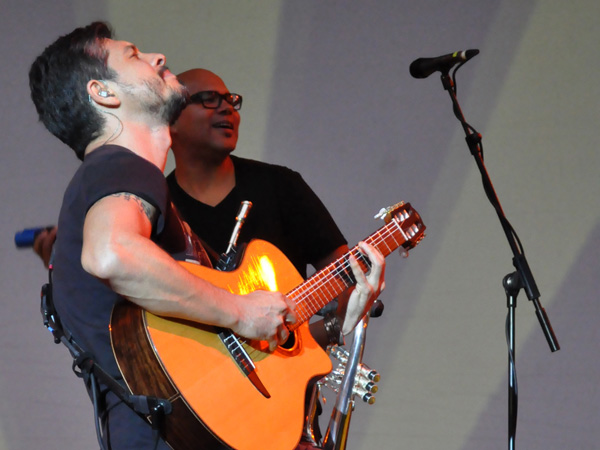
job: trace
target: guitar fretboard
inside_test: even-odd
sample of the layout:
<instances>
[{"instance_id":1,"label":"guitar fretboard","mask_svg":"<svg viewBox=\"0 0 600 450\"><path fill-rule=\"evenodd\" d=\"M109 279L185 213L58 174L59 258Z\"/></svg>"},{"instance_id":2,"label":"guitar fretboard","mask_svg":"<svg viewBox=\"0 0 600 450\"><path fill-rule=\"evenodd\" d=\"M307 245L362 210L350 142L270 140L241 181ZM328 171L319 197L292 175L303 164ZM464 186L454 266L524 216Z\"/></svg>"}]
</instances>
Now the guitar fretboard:
<instances>
[{"instance_id":1,"label":"guitar fretboard","mask_svg":"<svg viewBox=\"0 0 600 450\"><path fill-rule=\"evenodd\" d=\"M349 259L350 255L354 256L364 272L368 271L371 264L367 257L356 245L350 251L315 274L304 283L297 287L286 295L295 302L298 322L290 326L290 330L294 330L307 321L318 311L338 296L348 288L356 284L355 278L351 268ZM400 246L404 246L407 250L414 247L419 241L412 242L411 238L417 235L421 230L422 225L418 214L409 207L364 241L377 249L386 257Z\"/></svg>"}]
</instances>

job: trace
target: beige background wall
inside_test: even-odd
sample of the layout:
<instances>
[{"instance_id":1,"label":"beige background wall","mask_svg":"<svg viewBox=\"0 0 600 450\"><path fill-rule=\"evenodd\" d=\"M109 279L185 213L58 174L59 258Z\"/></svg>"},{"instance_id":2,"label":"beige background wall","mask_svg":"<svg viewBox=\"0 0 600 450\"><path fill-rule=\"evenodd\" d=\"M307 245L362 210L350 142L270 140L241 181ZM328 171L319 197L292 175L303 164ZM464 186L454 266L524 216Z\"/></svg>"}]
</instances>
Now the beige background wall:
<instances>
[{"instance_id":1,"label":"beige background wall","mask_svg":"<svg viewBox=\"0 0 600 450\"><path fill-rule=\"evenodd\" d=\"M120 38L134 42L144 51L163 51L174 73L199 65L221 74L231 90L245 95L238 154L286 165L300 171L326 204L352 244L381 226L371 218L383 206L406 199L422 214L429 235L406 261L393 254L388 260L384 315L370 325L365 361L383 374L375 406L358 405L352 420L349 449L400 448L462 450L499 449L506 445L507 424L505 318L507 311L502 277L513 270L510 250L496 217L484 195L479 175L437 74L421 81L411 78L407 69L413 59L477 47L482 53L457 72L458 95L466 118L483 136L486 164L505 212L522 241L562 350L550 353L530 303L522 292L517 307L517 364L519 391L517 446L530 449L595 449L600 438L600 362L598 356L600 213L598 131L600 89L597 79L600 5L595 0L495 1L416 2L380 1L173 1L137 0L96 2L58 0L51 2L2 0L0 19L2 165L1 270L0 359L0 449L96 448L91 409L83 388L70 370L70 359L64 347L54 345L39 316L39 289L47 274L32 253L14 249L14 232L25 227L55 223L63 191L78 162L67 148L38 125L28 92L27 72L32 59L56 37L95 19L110 20Z\"/></svg>"}]
</instances>

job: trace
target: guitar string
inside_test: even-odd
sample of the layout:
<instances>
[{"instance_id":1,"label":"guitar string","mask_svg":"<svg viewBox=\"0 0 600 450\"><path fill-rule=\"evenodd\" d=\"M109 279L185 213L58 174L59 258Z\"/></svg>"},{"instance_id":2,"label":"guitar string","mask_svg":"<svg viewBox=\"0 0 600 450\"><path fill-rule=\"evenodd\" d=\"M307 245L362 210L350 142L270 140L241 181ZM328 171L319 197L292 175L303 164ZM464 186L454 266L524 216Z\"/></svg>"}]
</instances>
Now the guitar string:
<instances>
[{"instance_id":1,"label":"guitar string","mask_svg":"<svg viewBox=\"0 0 600 450\"><path fill-rule=\"evenodd\" d=\"M310 283L308 288L304 285L297 288L290 292L288 296L293 297L296 293L296 291L300 291L297 304L300 308L301 313L304 309L305 297L312 308L314 309L301 319L307 320L319 309L327 303L321 300L321 303L317 302L316 305L311 302L315 289L310 287L317 285L316 281L321 282L325 282L331 285L331 281L337 281L339 287L339 282L344 282L345 287L349 287L342 277L340 281L340 274L344 273L348 274L349 262L347 259L347 255L354 252L356 258L366 263L366 258L355 246L350 252L337 260L321 271L317 277ZM393 251L387 243L389 238L396 243L394 250L402 244L397 241L393 232L390 232L383 236L383 231L389 231L389 228L396 227L404 239L402 243L409 241L411 239L400 225L398 220L393 219L387 226L381 228L376 234L369 238L375 245L378 245L377 238L387 246L388 254ZM412 223L408 228L413 232L413 237L417 235L419 228L416 223ZM412 215L406 212L401 223L405 223ZM327 296L323 298L327 301Z\"/></svg>"},{"instance_id":2,"label":"guitar string","mask_svg":"<svg viewBox=\"0 0 600 450\"><path fill-rule=\"evenodd\" d=\"M297 311L299 306L302 314L300 323L303 323L327 303L322 304L317 301L313 302L312 297L319 296L316 286L320 284L327 286L336 281L340 289L343 282L344 289L333 295L338 295L345 289L356 283L348 284L342 279L341 274L348 275L351 268L348 256L352 254L361 262L368 267L367 258L356 245L351 250L341 257L331 263L308 280L309 287L301 285L290 291L287 295L296 301ZM394 219L364 241L370 243L376 247L383 243L387 248L388 254L392 252L392 248L388 244L388 240L393 240L395 244L394 250L411 239L406 233L400 224L398 220ZM398 242L394 233L391 228L396 228L403 238L402 242ZM258 352L263 354L263 351L250 346L251 350L247 352L250 356L254 355ZM401 222L404 223L411 217L411 213L407 213L401 217ZM306 314L305 308L307 302L314 312ZM244 338L239 340L248 344L248 340ZM384 237L383 231L387 232ZM417 224L412 224L413 228Z\"/></svg>"},{"instance_id":3,"label":"guitar string","mask_svg":"<svg viewBox=\"0 0 600 450\"><path fill-rule=\"evenodd\" d=\"M322 304L323 300L314 303L310 300L318 293L316 285L323 282L326 286L331 285L333 281L337 281L339 289L342 282L345 288L350 287L340 275L343 274L349 274L350 264L347 256L352 253L361 262L368 267L367 258L356 246L345 255L332 263L319 273L308 287L303 285L291 291L288 295L293 298L297 291L299 291L297 304L303 312L305 303L309 303L313 310L313 314L309 312L307 316L301 317L305 320L311 317L319 309L327 303ZM399 227L395 220L391 223L383 227L366 241L370 241L376 246L383 242L387 248L388 254L392 252L392 248L387 243L389 239L394 240L397 249L401 244L396 239L393 233L388 233L384 236L382 232L394 226ZM323 298L327 301L327 296ZM338 295L341 291L334 294Z\"/></svg>"},{"instance_id":4,"label":"guitar string","mask_svg":"<svg viewBox=\"0 0 600 450\"><path fill-rule=\"evenodd\" d=\"M333 298L345 289L355 284L353 281L353 276L348 256L351 254L361 262L363 266L368 266L367 260L366 256L361 253L359 249L355 247L342 257L337 260L329 266L308 285L291 292L288 295L295 301L297 310L302 313L301 318L304 320L313 315L305 309L317 310L326 305L324 302L328 296L319 293L323 288L329 292L329 298ZM350 279L350 284L345 280Z\"/></svg>"},{"instance_id":5,"label":"guitar string","mask_svg":"<svg viewBox=\"0 0 600 450\"><path fill-rule=\"evenodd\" d=\"M349 262L346 255L353 253L358 257L359 261L366 262L366 258L358 249L358 247L354 247L350 252L332 263L314 277L309 284L308 288L304 285L293 290L287 295L293 297L297 291L303 291L307 296L309 302L315 290L310 288L318 283L315 282L327 282L332 280L344 282L345 288L349 287L345 281L338 276L343 273L348 273ZM407 241L407 237L398 223L398 216L404 224L412 214L412 208L411 212L397 213L395 217L366 241L371 241L376 245L378 245L376 241L378 237L385 243L388 249L388 255L393 250L386 244L388 236L396 242L396 249L400 245L392 232L387 231L391 228L395 226ZM297 305L302 309L304 303L301 292ZM309 313L310 315L302 317L303 321L309 318L313 315ZM324 306L324 304L316 303L317 306ZM386 235L383 235L383 231L387 232ZM344 264L339 264L341 260ZM310 306L316 306L311 303ZM331 277L328 281L327 277Z\"/></svg>"},{"instance_id":6,"label":"guitar string","mask_svg":"<svg viewBox=\"0 0 600 450\"><path fill-rule=\"evenodd\" d=\"M339 284L342 282L346 289L354 284L347 284L340 275L345 273L347 276L351 268L348 256L352 254L365 265L369 265L366 262L366 255L362 254L357 245L347 253L330 264L316 275L310 279L312 285L322 284L326 285L335 282ZM314 303L311 297L318 292L316 288L311 286L311 288L304 288L298 287L291 291L288 295L297 304L297 308L296 312L298 313L298 304L303 311L299 318L302 324L313 314L307 314L303 308L307 301L315 312L319 309L319 303ZM382 236L380 231L377 231L377 238L373 237L370 241L376 246L384 242L389 251L392 251L387 243L386 236ZM251 357L265 352L250 345L250 350L246 352ZM396 244L396 248L401 245L392 233L387 236L392 239ZM389 226L382 227L381 229L394 227L389 223ZM248 339L243 339L244 342L248 344ZM344 292L342 288L338 293ZM296 292L300 292L295 296Z\"/></svg>"}]
</instances>

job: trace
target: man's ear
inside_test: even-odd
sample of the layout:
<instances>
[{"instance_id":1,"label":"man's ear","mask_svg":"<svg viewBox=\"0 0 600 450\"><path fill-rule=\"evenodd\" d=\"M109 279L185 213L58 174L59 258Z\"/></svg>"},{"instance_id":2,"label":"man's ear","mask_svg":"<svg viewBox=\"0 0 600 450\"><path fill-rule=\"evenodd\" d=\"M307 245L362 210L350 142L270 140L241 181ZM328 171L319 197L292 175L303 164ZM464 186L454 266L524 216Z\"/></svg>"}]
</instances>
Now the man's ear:
<instances>
[{"instance_id":1,"label":"man's ear","mask_svg":"<svg viewBox=\"0 0 600 450\"><path fill-rule=\"evenodd\" d=\"M87 89L88 95L90 102L94 102L101 106L110 107L116 107L120 106L120 101L116 94L108 88L104 82L100 80L90 80L87 85Z\"/></svg>"}]
</instances>

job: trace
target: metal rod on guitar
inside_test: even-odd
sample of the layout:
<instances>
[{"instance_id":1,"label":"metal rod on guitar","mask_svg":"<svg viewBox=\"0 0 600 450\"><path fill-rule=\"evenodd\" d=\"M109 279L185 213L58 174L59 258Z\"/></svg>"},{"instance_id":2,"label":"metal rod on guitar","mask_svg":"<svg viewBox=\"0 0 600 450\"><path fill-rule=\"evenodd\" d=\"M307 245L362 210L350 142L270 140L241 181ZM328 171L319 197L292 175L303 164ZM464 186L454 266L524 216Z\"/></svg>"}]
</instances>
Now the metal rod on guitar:
<instances>
[{"instance_id":1,"label":"metal rod on guitar","mask_svg":"<svg viewBox=\"0 0 600 450\"><path fill-rule=\"evenodd\" d=\"M249 201L243 201L240 207L240 209L236 217L236 224L233 231L227 248L226 253L228 253L236 246L239 235L241 231L241 228L245 221L252 206L252 203Z\"/></svg>"},{"instance_id":2,"label":"metal rod on guitar","mask_svg":"<svg viewBox=\"0 0 600 450\"><path fill-rule=\"evenodd\" d=\"M267 398L270 398L270 394L255 373L256 368L252 359L245 349L237 336L229 329L221 328L218 335L239 368L247 377L250 382ZM238 265L237 250L237 240L241 230L252 204L250 201L243 201L236 217L236 223L230 239L228 247L225 253L221 254L220 258L216 265L216 269L222 271L230 271L235 269Z\"/></svg>"},{"instance_id":3,"label":"metal rod on guitar","mask_svg":"<svg viewBox=\"0 0 600 450\"><path fill-rule=\"evenodd\" d=\"M216 269L223 271L232 270L237 263L235 256L237 252L237 241L241 231L241 229L247 217L252 206L252 202L248 201L243 201L240 206L240 208L236 217L236 223L233 230L226 250L220 257L219 261L217 262Z\"/></svg>"},{"instance_id":4,"label":"metal rod on guitar","mask_svg":"<svg viewBox=\"0 0 600 450\"><path fill-rule=\"evenodd\" d=\"M361 364L366 337L366 330L369 322L370 314L368 313L358 324L355 329L353 341L349 354L342 383L333 409L328 427L323 443L323 450L344 450L346 447L350 422L352 411L353 391L358 370L359 365Z\"/></svg>"}]
</instances>

